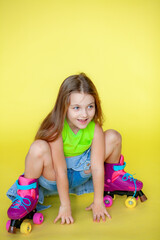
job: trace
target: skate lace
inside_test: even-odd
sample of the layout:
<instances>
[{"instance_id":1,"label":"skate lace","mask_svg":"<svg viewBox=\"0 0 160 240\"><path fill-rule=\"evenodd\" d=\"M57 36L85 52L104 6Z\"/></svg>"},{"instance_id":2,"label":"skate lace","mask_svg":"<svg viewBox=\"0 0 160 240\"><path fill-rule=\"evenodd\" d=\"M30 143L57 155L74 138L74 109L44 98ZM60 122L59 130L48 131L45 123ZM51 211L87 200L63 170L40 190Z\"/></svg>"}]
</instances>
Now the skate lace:
<instances>
[{"instance_id":1,"label":"skate lace","mask_svg":"<svg viewBox=\"0 0 160 240\"><path fill-rule=\"evenodd\" d=\"M128 173L125 173L122 178L123 181L127 181L129 178L129 180L134 182L135 189L134 194L132 197L133 199L135 196L137 191L137 187L136 182L138 180L133 177L134 173L133 175Z\"/></svg>"},{"instance_id":2,"label":"skate lace","mask_svg":"<svg viewBox=\"0 0 160 240\"><path fill-rule=\"evenodd\" d=\"M21 209L20 208L21 205L24 209L25 208L26 211L28 212L26 207L31 205L31 201L27 198L24 198L20 196L18 196L13 200L11 208L17 209ZM28 203L24 202L25 199L26 201L27 199Z\"/></svg>"}]
</instances>

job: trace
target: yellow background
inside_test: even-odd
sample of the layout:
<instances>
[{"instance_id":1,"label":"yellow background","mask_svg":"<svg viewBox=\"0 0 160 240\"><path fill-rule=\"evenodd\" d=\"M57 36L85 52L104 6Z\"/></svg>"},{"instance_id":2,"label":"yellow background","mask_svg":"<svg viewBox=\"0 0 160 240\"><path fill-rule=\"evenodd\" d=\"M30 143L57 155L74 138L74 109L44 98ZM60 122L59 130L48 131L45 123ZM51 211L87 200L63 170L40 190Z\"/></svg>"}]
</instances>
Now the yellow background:
<instances>
[{"instance_id":1,"label":"yellow background","mask_svg":"<svg viewBox=\"0 0 160 240\"><path fill-rule=\"evenodd\" d=\"M99 92L105 117L104 129L114 128L121 133L123 140L123 152L127 165L126 170L131 173L136 173L136 177L144 182L144 191L148 198L148 202L142 203L138 202L138 206L134 210L127 209L124 205L125 197L117 197L112 207L108 210L112 216L112 220L98 224L92 222L91 212L85 212L85 208L94 199L92 194L77 197L71 196L75 223L71 226L61 226L59 222L54 226L53 221L58 211L59 201L58 196L49 198L46 203L53 203L53 208L44 211L45 221L42 226L34 226L33 231L26 238L33 239L111 239L138 239L153 240L160 239L160 205L159 201L160 195L159 191L160 169L159 164L160 148L159 144L160 128L160 72L159 68L160 38L160 1L156 0L51 0L0 0L0 132L0 180L1 184L0 191L0 236L4 239L22 239L22 235L18 232L14 236L7 233L5 229L5 224L8 219L6 212L11 202L5 195L7 190L24 170L24 160L30 145L41 122L54 105L59 87L63 80L70 75L83 71L93 80Z\"/></svg>"}]
</instances>

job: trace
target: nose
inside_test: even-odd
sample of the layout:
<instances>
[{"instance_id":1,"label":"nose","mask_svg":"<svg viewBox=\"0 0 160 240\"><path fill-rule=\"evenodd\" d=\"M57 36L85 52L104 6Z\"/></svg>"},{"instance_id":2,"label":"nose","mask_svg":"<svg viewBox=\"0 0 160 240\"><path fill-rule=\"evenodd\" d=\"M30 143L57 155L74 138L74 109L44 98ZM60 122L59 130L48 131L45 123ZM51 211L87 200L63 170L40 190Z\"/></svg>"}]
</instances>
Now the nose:
<instances>
[{"instance_id":1,"label":"nose","mask_svg":"<svg viewBox=\"0 0 160 240\"><path fill-rule=\"evenodd\" d=\"M84 107L84 109L82 109L82 117L87 117L88 113L87 115L87 111Z\"/></svg>"}]
</instances>

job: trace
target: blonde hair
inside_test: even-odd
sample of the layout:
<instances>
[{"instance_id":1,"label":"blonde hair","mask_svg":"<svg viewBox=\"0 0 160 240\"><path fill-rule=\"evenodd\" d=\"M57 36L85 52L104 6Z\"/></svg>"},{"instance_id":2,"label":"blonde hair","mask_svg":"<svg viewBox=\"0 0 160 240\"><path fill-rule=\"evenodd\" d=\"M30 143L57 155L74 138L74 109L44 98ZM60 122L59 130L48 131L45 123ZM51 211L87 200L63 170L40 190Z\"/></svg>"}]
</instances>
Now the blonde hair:
<instances>
[{"instance_id":1,"label":"blonde hair","mask_svg":"<svg viewBox=\"0 0 160 240\"><path fill-rule=\"evenodd\" d=\"M35 136L35 140L40 139L45 140L49 142L56 140L57 137L61 134L63 127L64 122L66 115L70 102L70 97L71 93L76 92L81 92L92 95L94 97L95 101L95 114L93 120L94 120L96 124L98 122L102 127L103 121L103 116L99 98L98 93L95 86L91 80L87 77L85 73L81 73L78 75L74 75L70 76L64 80L60 87L59 91L54 108L53 109L47 116L43 121Z\"/></svg>"}]
</instances>

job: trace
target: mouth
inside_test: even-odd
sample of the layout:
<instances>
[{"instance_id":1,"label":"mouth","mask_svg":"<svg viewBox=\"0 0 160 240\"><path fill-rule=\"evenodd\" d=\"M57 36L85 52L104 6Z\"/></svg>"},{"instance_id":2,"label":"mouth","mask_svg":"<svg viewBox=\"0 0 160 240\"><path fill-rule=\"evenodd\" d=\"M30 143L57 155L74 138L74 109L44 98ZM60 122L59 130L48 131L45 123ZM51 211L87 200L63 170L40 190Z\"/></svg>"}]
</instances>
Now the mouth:
<instances>
[{"instance_id":1,"label":"mouth","mask_svg":"<svg viewBox=\"0 0 160 240\"><path fill-rule=\"evenodd\" d=\"M77 119L79 123L84 124L86 124L88 120L89 119Z\"/></svg>"}]
</instances>

